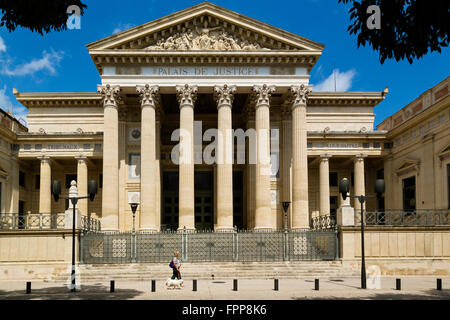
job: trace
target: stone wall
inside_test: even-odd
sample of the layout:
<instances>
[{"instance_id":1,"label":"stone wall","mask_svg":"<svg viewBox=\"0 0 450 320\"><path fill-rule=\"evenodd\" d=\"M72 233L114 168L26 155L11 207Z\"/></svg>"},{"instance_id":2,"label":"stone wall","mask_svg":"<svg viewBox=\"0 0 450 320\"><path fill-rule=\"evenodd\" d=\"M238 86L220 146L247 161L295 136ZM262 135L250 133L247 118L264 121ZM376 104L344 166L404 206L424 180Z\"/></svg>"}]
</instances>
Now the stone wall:
<instances>
[{"instance_id":1,"label":"stone wall","mask_svg":"<svg viewBox=\"0 0 450 320\"><path fill-rule=\"evenodd\" d=\"M70 263L72 255L72 230L20 230L18 231L6 231L0 232L0 264L9 263L40 262L63 263ZM76 236L76 260L78 260L78 236Z\"/></svg>"},{"instance_id":2,"label":"stone wall","mask_svg":"<svg viewBox=\"0 0 450 320\"><path fill-rule=\"evenodd\" d=\"M450 275L450 226L416 227L390 227L386 226L378 227L369 227L365 228L365 249L366 267L373 265L379 265L382 275ZM344 263L349 265L356 269L360 269L361 255L361 232L360 227L341 227L339 237L340 257Z\"/></svg>"}]
</instances>

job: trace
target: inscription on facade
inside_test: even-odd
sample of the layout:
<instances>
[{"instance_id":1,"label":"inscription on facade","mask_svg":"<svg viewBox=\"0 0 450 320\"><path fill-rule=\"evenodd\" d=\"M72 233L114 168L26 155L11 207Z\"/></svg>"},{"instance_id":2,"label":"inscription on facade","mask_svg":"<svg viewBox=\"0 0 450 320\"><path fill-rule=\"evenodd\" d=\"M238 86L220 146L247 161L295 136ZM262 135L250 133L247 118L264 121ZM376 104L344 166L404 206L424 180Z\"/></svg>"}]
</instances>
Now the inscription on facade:
<instances>
[{"instance_id":1,"label":"inscription on facade","mask_svg":"<svg viewBox=\"0 0 450 320\"><path fill-rule=\"evenodd\" d=\"M143 75L168 76L218 76L222 75L235 76L249 76L269 73L269 68L267 67L238 66L222 67L201 67L179 67L161 66L156 67L144 67L142 71Z\"/></svg>"},{"instance_id":2,"label":"inscription on facade","mask_svg":"<svg viewBox=\"0 0 450 320\"><path fill-rule=\"evenodd\" d=\"M302 67L282 66L274 67L268 66L238 65L231 65L225 66L221 65L211 66L172 66L168 65L156 66L150 66L146 65L138 66L124 66L105 66L103 69L103 75L140 75L166 77L177 76L259 76L282 75L293 75L302 76L307 74L306 69Z\"/></svg>"},{"instance_id":3,"label":"inscription on facade","mask_svg":"<svg viewBox=\"0 0 450 320\"><path fill-rule=\"evenodd\" d=\"M46 150L71 150L78 149L81 147L77 144L47 144L46 148L48 149Z\"/></svg>"}]
</instances>

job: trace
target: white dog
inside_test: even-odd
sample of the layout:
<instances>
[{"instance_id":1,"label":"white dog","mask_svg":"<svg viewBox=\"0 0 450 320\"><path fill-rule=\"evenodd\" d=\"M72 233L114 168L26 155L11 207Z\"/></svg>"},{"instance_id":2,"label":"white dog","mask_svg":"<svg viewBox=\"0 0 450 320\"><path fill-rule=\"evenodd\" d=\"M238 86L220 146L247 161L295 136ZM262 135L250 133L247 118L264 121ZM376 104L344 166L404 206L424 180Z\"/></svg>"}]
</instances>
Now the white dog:
<instances>
[{"instance_id":1,"label":"white dog","mask_svg":"<svg viewBox=\"0 0 450 320\"><path fill-rule=\"evenodd\" d=\"M173 281L170 277L165 283L167 289L172 288L174 289L177 288L181 289L183 286L183 279L173 279Z\"/></svg>"}]
</instances>

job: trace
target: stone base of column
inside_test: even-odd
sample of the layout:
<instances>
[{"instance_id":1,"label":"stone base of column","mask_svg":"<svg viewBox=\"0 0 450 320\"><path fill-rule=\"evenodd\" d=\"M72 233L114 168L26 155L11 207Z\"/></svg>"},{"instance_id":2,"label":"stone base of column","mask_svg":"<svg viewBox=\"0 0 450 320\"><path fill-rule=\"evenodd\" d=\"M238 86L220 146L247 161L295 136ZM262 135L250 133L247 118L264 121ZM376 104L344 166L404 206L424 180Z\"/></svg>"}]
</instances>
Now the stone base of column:
<instances>
[{"instance_id":1,"label":"stone base of column","mask_svg":"<svg viewBox=\"0 0 450 320\"><path fill-rule=\"evenodd\" d=\"M155 227L155 228L140 228L139 231L142 232L155 233L160 231Z\"/></svg>"},{"instance_id":2,"label":"stone base of column","mask_svg":"<svg viewBox=\"0 0 450 320\"><path fill-rule=\"evenodd\" d=\"M337 213L337 225L342 226L354 226L355 224L355 212L353 207L349 206L342 206L338 208Z\"/></svg>"},{"instance_id":3,"label":"stone base of column","mask_svg":"<svg viewBox=\"0 0 450 320\"><path fill-rule=\"evenodd\" d=\"M177 231L177 233L184 233L182 232L186 231L186 233L192 233L196 231L196 229L194 228L190 229L192 228L187 229L189 228L183 229L185 228L178 228Z\"/></svg>"},{"instance_id":4,"label":"stone base of column","mask_svg":"<svg viewBox=\"0 0 450 320\"><path fill-rule=\"evenodd\" d=\"M289 230L296 231L308 230L310 229L309 225L308 227L293 227Z\"/></svg>"},{"instance_id":5,"label":"stone base of column","mask_svg":"<svg viewBox=\"0 0 450 320\"><path fill-rule=\"evenodd\" d=\"M252 230L257 231L272 231L275 229L271 227L263 227L259 226L261 227L254 227L254 229Z\"/></svg>"},{"instance_id":6,"label":"stone base of column","mask_svg":"<svg viewBox=\"0 0 450 320\"><path fill-rule=\"evenodd\" d=\"M233 232L234 230L234 228L230 227L218 227L213 231L218 232Z\"/></svg>"},{"instance_id":7,"label":"stone base of column","mask_svg":"<svg viewBox=\"0 0 450 320\"><path fill-rule=\"evenodd\" d=\"M65 211L65 229L73 229L73 208L70 208ZM81 211L78 209L76 209L75 225L75 229L81 229Z\"/></svg>"},{"instance_id":8,"label":"stone base of column","mask_svg":"<svg viewBox=\"0 0 450 320\"><path fill-rule=\"evenodd\" d=\"M101 230L104 231L111 232L115 232L119 231L118 224L118 216L114 215L110 215L108 216L103 216L101 219Z\"/></svg>"}]
</instances>

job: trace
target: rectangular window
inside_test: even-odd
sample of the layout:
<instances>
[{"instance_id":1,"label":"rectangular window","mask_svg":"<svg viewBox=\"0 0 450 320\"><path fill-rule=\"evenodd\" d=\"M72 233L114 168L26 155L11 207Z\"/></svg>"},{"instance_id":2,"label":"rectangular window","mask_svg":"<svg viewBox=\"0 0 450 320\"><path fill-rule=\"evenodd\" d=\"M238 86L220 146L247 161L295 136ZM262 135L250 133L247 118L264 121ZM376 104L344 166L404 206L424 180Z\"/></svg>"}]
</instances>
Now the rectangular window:
<instances>
[{"instance_id":1,"label":"rectangular window","mask_svg":"<svg viewBox=\"0 0 450 320\"><path fill-rule=\"evenodd\" d=\"M130 153L129 155L128 170L129 168L128 174L128 178L131 179L138 179L140 178L141 164L141 157L139 153Z\"/></svg>"},{"instance_id":2,"label":"rectangular window","mask_svg":"<svg viewBox=\"0 0 450 320\"><path fill-rule=\"evenodd\" d=\"M65 177L65 188L68 189L70 188L71 181L77 181L77 175L75 174L66 174Z\"/></svg>"},{"instance_id":3,"label":"rectangular window","mask_svg":"<svg viewBox=\"0 0 450 320\"><path fill-rule=\"evenodd\" d=\"M403 142L406 142L408 140L409 136L410 135L406 134L403 136Z\"/></svg>"},{"instance_id":4,"label":"rectangular window","mask_svg":"<svg viewBox=\"0 0 450 320\"><path fill-rule=\"evenodd\" d=\"M416 185L415 176L409 178L403 179L402 183L403 191L403 210L408 211L414 211L416 208Z\"/></svg>"},{"instance_id":5,"label":"rectangular window","mask_svg":"<svg viewBox=\"0 0 450 320\"><path fill-rule=\"evenodd\" d=\"M35 175L35 189L38 190L40 189L40 175Z\"/></svg>"},{"instance_id":6,"label":"rectangular window","mask_svg":"<svg viewBox=\"0 0 450 320\"><path fill-rule=\"evenodd\" d=\"M384 179L384 169L380 169L376 171L376 179Z\"/></svg>"},{"instance_id":7,"label":"rectangular window","mask_svg":"<svg viewBox=\"0 0 450 320\"><path fill-rule=\"evenodd\" d=\"M337 172L330 172L329 175L329 185L332 187L337 187L338 185L338 176Z\"/></svg>"},{"instance_id":8,"label":"rectangular window","mask_svg":"<svg viewBox=\"0 0 450 320\"><path fill-rule=\"evenodd\" d=\"M279 153L277 152L273 152L275 153L271 153L271 161L270 166L271 174L271 178L275 178L278 179L279 177Z\"/></svg>"},{"instance_id":9,"label":"rectangular window","mask_svg":"<svg viewBox=\"0 0 450 320\"><path fill-rule=\"evenodd\" d=\"M370 144L365 142L363 143L362 144L363 148L369 148L370 146Z\"/></svg>"},{"instance_id":10,"label":"rectangular window","mask_svg":"<svg viewBox=\"0 0 450 320\"><path fill-rule=\"evenodd\" d=\"M25 187L25 183L26 177L25 173L21 171L19 171L19 186L24 187Z\"/></svg>"}]
</instances>

